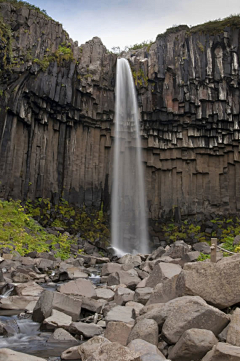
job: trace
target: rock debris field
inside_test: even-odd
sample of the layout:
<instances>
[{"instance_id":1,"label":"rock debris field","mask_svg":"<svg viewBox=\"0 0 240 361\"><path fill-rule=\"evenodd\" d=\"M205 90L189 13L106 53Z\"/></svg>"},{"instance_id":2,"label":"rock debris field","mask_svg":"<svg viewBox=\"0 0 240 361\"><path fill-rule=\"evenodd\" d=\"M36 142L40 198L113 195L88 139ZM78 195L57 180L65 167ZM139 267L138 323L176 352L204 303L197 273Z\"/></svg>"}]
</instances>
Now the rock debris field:
<instances>
[{"instance_id":1,"label":"rock debris field","mask_svg":"<svg viewBox=\"0 0 240 361\"><path fill-rule=\"evenodd\" d=\"M63 261L57 259L50 253L42 253L32 252L23 258L17 254L3 254L0 260L0 276L1 296L0 301L1 315L12 313L20 313L19 317L32 318L31 322L40 326L40 332L47 332L46 345L61 345L62 351L55 357L30 355L26 346L25 353L15 350L14 344L10 347L1 347L3 341L9 339L20 332L16 319L1 319L0 328L0 361L28 361L59 360L60 355L62 360L101 361L234 361L240 360L240 307L240 255L225 257L219 252L217 263L212 263L208 260L201 262L197 262L200 252L210 254L210 247L205 243L198 243L192 247L181 241L177 241L170 246L157 248L151 255L126 255L119 259L115 258L111 259L92 255L83 255ZM92 275L99 273L98 283L92 281Z\"/></svg>"}]
</instances>

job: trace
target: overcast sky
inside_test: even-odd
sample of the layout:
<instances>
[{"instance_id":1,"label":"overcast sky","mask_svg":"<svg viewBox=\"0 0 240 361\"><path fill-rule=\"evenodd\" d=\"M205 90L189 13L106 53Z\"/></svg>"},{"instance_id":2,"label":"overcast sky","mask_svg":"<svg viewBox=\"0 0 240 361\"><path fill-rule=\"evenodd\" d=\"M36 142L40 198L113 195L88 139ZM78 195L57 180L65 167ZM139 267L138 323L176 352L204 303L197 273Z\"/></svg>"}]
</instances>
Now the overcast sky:
<instances>
[{"instance_id":1,"label":"overcast sky","mask_svg":"<svg viewBox=\"0 0 240 361\"><path fill-rule=\"evenodd\" d=\"M109 49L116 46L120 46L122 50L126 46L129 46L147 40L154 40L159 33L163 33L166 29L175 25L184 24L193 26L208 21L226 17L232 14L240 14L240 0L31 0L29 2L45 10L55 20L60 22L73 40L78 41L80 45L96 36L100 37L105 46Z\"/></svg>"}]
</instances>

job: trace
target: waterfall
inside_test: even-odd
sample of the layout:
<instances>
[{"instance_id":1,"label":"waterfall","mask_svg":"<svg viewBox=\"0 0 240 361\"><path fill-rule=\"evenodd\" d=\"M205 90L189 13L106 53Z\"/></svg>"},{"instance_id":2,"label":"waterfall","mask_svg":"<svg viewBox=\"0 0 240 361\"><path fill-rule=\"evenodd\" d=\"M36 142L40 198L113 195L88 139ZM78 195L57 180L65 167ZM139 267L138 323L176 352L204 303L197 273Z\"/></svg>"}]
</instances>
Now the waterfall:
<instances>
[{"instance_id":1,"label":"waterfall","mask_svg":"<svg viewBox=\"0 0 240 361\"><path fill-rule=\"evenodd\" d=\"M139 125L139 113L134 82L129 64L126 59L118 59L117 64L116 89L115 118L114 158L113 169L112 208L111 232L112 236L112 246L118 254L131 253L148 253L148 239L146 209L145 192L141 144Z\"/></svg>"}]
</instances>

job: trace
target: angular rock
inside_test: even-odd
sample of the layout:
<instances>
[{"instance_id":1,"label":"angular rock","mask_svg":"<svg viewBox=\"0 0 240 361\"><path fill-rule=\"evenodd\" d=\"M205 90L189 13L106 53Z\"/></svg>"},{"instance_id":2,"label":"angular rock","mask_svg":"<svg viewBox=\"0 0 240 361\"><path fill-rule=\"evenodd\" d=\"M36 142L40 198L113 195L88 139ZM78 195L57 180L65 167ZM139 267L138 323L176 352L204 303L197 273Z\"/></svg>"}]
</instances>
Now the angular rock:
<instances>
[{"instance_id":1,"label":"angular rock","mask_svg":"<svg viewBox=\"0 0 240 361\"><path fill-rule=\"evenodd\" d=\"M190 250L189 246L183 241L181 240L177 241L175 241L170 247L170 249L164 254L167 256L169 256L174 259L178 258L182 258L185 254L189 252Z\"/></svg>"},{"instance_id":2,"label":"angular rock","mask_svg":"<svg viewBox=\"0 0 240 361\"><path fill-rule=\"evenodd\" d=\"M121 321L132 325L134 324L133 313L133 308L129 307L119 306L115 306L117 307L113 307L107 314L105 318L106 322L115 321Z\"/></svg>"},{"instance_id":3,"label":"angular rock","mask_svg":"<svg viewBox=\"0 0 240 361\"><path fill-rule=\"evenodd\" d=\"M173 348L169 351L168 357L173 361L190 361L194 360L198 361L202 359L202 357L206 355L206 353L212 349L214 345L218 343L217 339L212 332L212 331L201 329L192 328L184 332L183 334Z\"/></svg>"},{"instance_id":4,"label":"angular rock","mask_svg":"<svg viewBox=\"0 0 240 361\"><path fill-rule=\"evenodd\" d=\"M76 279L78 280L71 281L63 284L58 287L58 291L63 294L72 295L83 296L91 298L96 298L97 296L96 292L92 284L89 280L81 279Z\"/></svg>"},{"instance_id":5,"label":"angular rock","mask_svg":"<svg viewBox=\"0 0 240 361\"><path fill-rule=\"evenodd\" d=\"M226 341L226 342L235 346L239 346L240 348L240 308L236 308L231 316L231 320L228 326Z\"/></svg>"},{"instance_id":6,"label":"angular rock","mask_svg":"<svg viewBox=\"0 0 240 361\"><path fill-rule=\"evenodd\" d=\"M61 360L79 360L80 356L79 352L78 351L79 346L75 346L68 348L68 349L63 352L62 352L61 356Z\"/></svg>"},{"instance_id":7,"label":"angular rock","mask_svg":"<svg viewBox=\"0 0 240 361\"><path fill-rule=\"evenodd\" d=\"M169 263L160 262L160 263L155 264L153 270L148 278L146 282L146 286L149 287L154 287L158 284L168 279L170 279L176 276L177 275L179 275L182 270L181 266Z\"/></svg>"},{"instance_id":8,"label":"angular rock","mask_svg":"<svg viewBox=\"0 0 240 361\"><path fill-rule=\"evenodd\" d=\"M131 307L134 311L135 315L138 316L140 312L140 311L144 306L142 304L132 301L130 301L126 303L125 306L126 307Z\"/></svg>"},{"instance_id":9,"label":"angular rock","mask_svg":"<svg viewBox=\"0 0 240 361\"><path fill-rule=\"evenodd\" d=\"M165 356L155 355L154 355L150 353L146 354L145 354L139 357L139 361L172 361L170 360L166 360Z\"/></svg>"},{"instance_id":10,"label":"angular rock","mask_svg":"<svg viewBox=\"0 0 240 361\"><path fill-rule=\"evenodd\" d=\"M198 295L211 304L221 309L231 306L240 302L240 294L238 291L240 287L240 279L239 275L240 261L240 256L236 255L224 259L215 264L210 262L201 262L185 264L184 268L178 278L176 288L179 295Z\"/></svg>"},{"instance_id":11,"label":"angular rock","mask_svg":"<svg viewBox=\"0 0 240 361\"><path fill-rule=\"evenodd\" d=\"M133 326L124 322L114 322L110 321L112 322L108 322L106 329L104 333L104 337L108 339L109 341L113 342L117 342L124 346L126 346L129 335Z\"/></svg>"},{"instance_id":12,"label":"angular rock","mask_svg":"<svg viewBox=\"0 0 240 361\"><path fill-rule=\"evenodd\" d=\"M103 299L107 301L110 301L114 299L114 297L115 293L111 290L106 288L102 288L98 287L96 290L97 298Z\"/></svg>"},{"instance_id":13,"label":"angular rock","mask_svg":"<svg viewBox=\"0 0 240 361\"><path fill-rule=\"evenodd\" d=\"M91 356L90 360L93 361L139 361L139 358L137 354L127 348L116 342L114 342L110 343L102 344L99 348L99 349L94 352Z\"/></svg>"},{"instance_id":14,"label":"angular rock","mask_svg":"<svg viewBox=\"0 0 240 361\"><path fill-rule=\"evenodd\" d=\"M37 301L38 299L38 297L30 296L11 296L9 297L0 299L0 308L8 310L25 310L25 309L31 301Z\"/></svg>"},{"instance_id":15,"label":"angular rock","mask_svg":"<svg viewBox=\"0 0 240 361\"><path fill-rule=\"evenodd\" d=\"M43 320L51 315L53 308L68 315L72 317L73 321L79 320L81 309L82 301L78 300L66 295L61 294L57 292L53 292L46 290L41 295L33 311L33 321L40 322L40 324Z\"/></svg>"},{"instance_id":16,"label":"angular rock","mask_svg":"<svg viewBox=\"0 0 240 361\"><path fill-rule=\"evenodd\" d=\"M80 268L76 267L68 267L66 271L68 275L68 278L74 280L74 279L83 278L85 279L88 278L88 274L82 271Z\"/></svg>"},{"instance_id":17,"label":"angular rock","mask_svg":"<svg viewBox=\"0 0 240 361\"><path fill-rule=\"evenodd\" d=\"M127 301L132 301L134 297L134 291L133 291L126 287L119 287L116 291L114 298L114 302L118 305L125 305Z\"/></svg>"},{"instance_id":18,"label":"angular rock","mask_svg":"<svg viewBox=\"0 0 240 361\"><path fill-rule=\"evenodd\" d=\"M146 355L144 354L158 355L162 357L162 360L165 360L165 356L161 353L157 347L151 343L148 342L142 339L134 339L128 344L128 348L141 356Z\"/></svg>"},{"instance_id":19,"label":"angular rock","mask_svg":"<svg viewBox=\"0 0 240 361\"><path fill-rule=\"evenodd\" d=\"M110 342L110 341L102 336L96 336L79 346L78 351L80 355L81 361L85 361L90 357L96 352L99 350L102 345L111 343Z\"/></svg>"},{"instance_id":20,"label":"angular rock","mask_svg":"<svg viewBox=\"0 0 240 361\"><path fill-rule=\"evenodd\" d=\"M203 358L202 361L240 361L240 347L235 346L228 344L219 342L218 344L214 346L212 350L207 353Z\"/></svg>"},{"instance_id":21,"label":"angular rock","mask_svg":"<svg viewBox=\"0 0 240 361\"><path fill-rule=\"evenodd\" d=\"M113 273L117 272L121 270L121 265L117 263L108 263L104 264L101 270L101 276L107 276Z\"/></svg>"},{"instance_id":22,"label":"angular rock","mask_svg":"<svg viewBox=\"0 0 240 361\"><path fill-rule=\"evenodd\" d=\"M162 332L166 340L173 344L177 342L183 333L187 330L193 328L204 329L212 331L217 336L226 326L229 322L229 316L217 309L207 304L203 300L191 297L193 299L187 301L179 307L176 308L169 313L163 325ZM167 302L166 308L168 304Z\"/></svg>"},{"instance_id":23,"label":"angular rock","mask_svg":"<svg viewBox=\"0 0 240 361\"><path fill-rule=\"evenodd\" d=\"M107 282L108 286L117 285L121 284L125 285L129 288L133 290L137 287L136 286L141 280L138 276L134 275L133 275L127 271L119 271L112 274L108 277Z\"/></svg>"},{"instance_id":24,"label":"angular rock","mask_svg":"<svg viewBox=\"0 0 240 361\"><path fill-rule=\"evenodd\" d=\"M198 251L191 251L193 252L189 252L184 255L181 260L181 265L183 265L185 263L196 261L197 261L198 257L200 256L200 252Z\"/></svg>"},{"instance_id":25,"label":"angular rock","mask_svg":"<svg viewBox=\"0 0 240 361\"><path fill-rule=\"evenodd\" d=\"M139 266L140 265L142 261L140 256L136 255L127 254L125 255L118 260L118 263L123 264L131 264L135 267Z\"/></svg>"},{"instance_id":26,"label":"angular rock","mask_svg":"<svg viewBox=\"0 0 240 361\"><path fill-rule=\"evenodd\" d=\"M134 301L142 304L145 305L149 299L152 293L153 289L154 288L148 287L144 287L146 288L137 288L134 295Z\"/></svg>"},{"instance_id":27,"label":"angular rock","mask_svg":"<svg viewBox=\"0 0 240 361\"><path fill-rule=\"evenodd\" d=\"M157 322L152 319L143 319L139 321L137 321L137 322L132 329L128 338L128 343L129 343L135 339L141 339L146 341L152 344L157 346L158 342L158 326Z\"/></svg>"},{"instance_id":28,"label":"angular rock","mask_svg":"<svg viewBox=\"0 0 240 361\"><path fill-rule=\"evenodd\" d=\"M201 252L205 254L209 254L211 253L211 249L209 245L205 242L197 242L199 243L195 243L193 246L193 248L196 252L197 251Z\"/></svg>"},{"instance_id":29,"label":"angular rock","mask_svg":"<svg viewBox=\"0 0 240 361\"><path fill-rule=\"evenodd\" d=\"M20 284L15 287L15 292L16 290L17 295L22 296L40 296L40 295L44 290L45 289L36 283L32 281L22 284Z\"/></svg>"},{"instance_id":30,"label":"angular rock","mask_svg":"<svg viewBox=\"0 0 240 361\"><path fill-rule=\"evenodd\" d=\"M61 328L57 328L49 338L47 341L49 343L62 342L60 343L65 342L69 344L71 344L70 343L74 345L79 345L79 341L74 338L70 333L63 329Z\"/></svg>"},{"instance_id":31,"label":"angular rock","mask_svg":"<svg viewBox=\"0 0 240 361\"><path fill-rule=\"evenodd\" d=\"M169 301L178 297L178 294L176 288L176 284L178 277L178 275L176 275L170 279L168 279L156 285L151 294L149 299L146 304L147 305L159 303L165 303Z\"/></svg>"},{"instance_id":32,"label":"angular rock","mask_svg":"<svg viewBox=\"0 0 240 361\"><path fill-rule=\"evenodd\" d=\"M76 334L82 335L86 338L89 338L100 335L103 333L103 329L99 326L93 323L74 322L70 324L69 330L70 332Z\"/></svg>"},{"instance_id":33,"label":"angular rock","mask_svg":"<svg viewBox=\"0 0 240 361\"><path fill-rule=\"evenodd\" d=\"M54 330L57 328L67 328L71 325L72 321L72 317L64 313L54 309L53 308L51 316L47 318L43 321L43 326L48 330Z\"/></svg>"},{"instance_id":34,"label":"angular rock","mask_svg":"<svg viewBox=\"0 0 240 361\"><path fill-rule=\"evenodd\" d=\"M88 297L81 297L82 303L82 308L95 313L99 313L103 310L102 309L107 302L106 300L102 299L97 299L99 300L92 299Z\"/></svg>"},{"instance_id":35,"label":"angular rock","mask_svg":"<svg viewBox=\"0 0 240 361\"><path fill-rule=\"evenodd\" d=\"M165 254L165 250L164 248L160 246L160 248L159 246L156 250L155 249L152 253L148 258L148 260L151 260L149 261L157 259L161 257Z\"/></svg>"},{"instance_id":36,"label":"angular rock","mask_svg":"<svg viewBox=\"0 0 240 361\"><path fill-rule=\"evenodd\" d=\"M0 360L3 361L46 361L45 359L38 357L30 355L20 352L14 351L10 349L6 348L1 348L0 351Z\"/></svg>"}]
</instances>

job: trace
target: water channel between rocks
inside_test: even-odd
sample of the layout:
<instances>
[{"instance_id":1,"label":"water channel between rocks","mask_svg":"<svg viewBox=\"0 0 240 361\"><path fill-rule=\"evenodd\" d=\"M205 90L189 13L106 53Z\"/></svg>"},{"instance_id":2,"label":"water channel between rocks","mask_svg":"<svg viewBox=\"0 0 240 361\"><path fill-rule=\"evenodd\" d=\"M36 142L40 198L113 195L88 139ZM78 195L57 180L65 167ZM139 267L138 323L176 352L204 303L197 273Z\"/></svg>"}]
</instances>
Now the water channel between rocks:
<instances>
[{"instance_id":1,"label":"water channel between rocks","mask_svg":"<svg viewBox=\"0 0 240 361\"><path fill-rule=\"evenodd\" d=\"M73 346L70 342L47 342L52 333L53 332L42 332L40 329L40 323L34 322L33 321L30 314L24 314L24 310L10 310L0 309L0 322L9 323L12 327L16 329L16 333L10 336L0 336L0 348L6 348L32 355L44 358L47 360L52 361L48 358L54 358L54 361L61 360L60 356L63 351ZM51 291L55 291L58 285L65 283L66 282L56 283L57 284L50 283L40 284L43 288ZM88 278L91 282L97 286L100 282L100 276L96 274ZM14 287L12 287L1 296L1 298L6 298L10 296Z\"/></svg>"}]
</instances>

